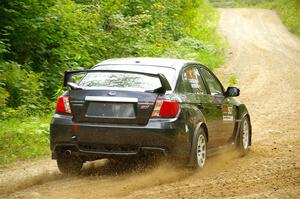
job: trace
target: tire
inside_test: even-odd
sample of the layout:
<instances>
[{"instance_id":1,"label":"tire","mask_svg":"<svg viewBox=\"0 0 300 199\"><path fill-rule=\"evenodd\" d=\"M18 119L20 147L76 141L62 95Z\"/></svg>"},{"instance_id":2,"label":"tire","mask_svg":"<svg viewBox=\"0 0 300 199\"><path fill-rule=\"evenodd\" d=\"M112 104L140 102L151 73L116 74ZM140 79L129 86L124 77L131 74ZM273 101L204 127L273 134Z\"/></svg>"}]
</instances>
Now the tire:
<instances>
[{"instance_id":1,"label":"tire","mask_svg":"<svg viewBox=\"0 0 300 199\"><path fill-rule=\"evenodd\" d=\"M201 126L199 130L195 135L193 141L191 157L192 165L193 168L198 169L203 169L205 165L207 157L207 137L205 131Z\"/></svg>"},{"instance_id":2,"label":"tire","mask_svg":"<svg viewBox=\"0 0 300 199\"><path fill-rule=\"evenodd\" d=\"M240 128L239 133L237 144L237 147L239 151L241 156L245 156L248 153L250 144L251 134L251 130L250 121L248 117L247 116L242 119Z\"/></svg>"},{"instance_id":3,"label":"tire","mask_svg":"<svg viewBox=\"0 0 300 199\"><path fill-rule=\"evenodd\" d=\"M61 173L68 175L77 175L79 174L81 169L83 165L83 161L78 157L74 156L66 157L62 155L61 157L58 157L57 161L57 165Z\"/></svg>"}]
</instances>

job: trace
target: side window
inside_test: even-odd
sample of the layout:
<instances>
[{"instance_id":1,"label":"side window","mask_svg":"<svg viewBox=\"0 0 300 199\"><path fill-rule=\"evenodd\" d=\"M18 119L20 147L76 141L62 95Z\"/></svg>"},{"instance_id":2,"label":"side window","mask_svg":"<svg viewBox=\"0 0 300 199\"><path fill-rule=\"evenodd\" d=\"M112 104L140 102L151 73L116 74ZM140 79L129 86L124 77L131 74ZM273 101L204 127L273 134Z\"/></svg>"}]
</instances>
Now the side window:
<instances>
[{"instance_id":1,"label":"side window","mask_svg":"<svg viewBox=\"0 0 300 199\"><path fill-rule=\"evenodd\" d=\"M189 67L183 71L182 78L182 80L180 84L180 91L183 91L189 93L201 94L205 94L207 93L203 82L199 72L197 68L195 67Z\"/></svg>"},{"instance_id":2,"label":"side window","mask_svg":"<svg viewBox=\"0 0 300 199\"><path fill-rule=\"evenodd\" d=\"M212 95L223 95L223 92L222 87L218 81L211 73L206 70L201 68L201 73L202 73L205 80L207 84Z\"/></svg>"}]
</instances>

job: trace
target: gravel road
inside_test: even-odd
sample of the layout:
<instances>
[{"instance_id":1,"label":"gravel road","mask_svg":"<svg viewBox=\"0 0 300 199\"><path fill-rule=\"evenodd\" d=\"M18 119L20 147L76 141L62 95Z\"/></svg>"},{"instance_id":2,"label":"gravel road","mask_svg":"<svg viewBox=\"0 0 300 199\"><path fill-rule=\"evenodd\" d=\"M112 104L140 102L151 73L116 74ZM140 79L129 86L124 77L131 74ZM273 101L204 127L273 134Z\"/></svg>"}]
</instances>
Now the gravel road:
<instances>
[{"instance_id":1,"label":"gravel road","mask_svg":"<svg viewBox=\"0 0 300 199\"><path fill-rule=\"evenodd\" d=\"M253 125L253 145L248 155L241 158L233 151L226 152L209 158L206 168L200 172L194 172L171 163L163 162L145 168L142 164L139 168L125 167L104 161L86 164L81 176L75 177L66 177L59 174L55 162L48 159L22 163L8 168L0 168L0 198L145 198L276 198L299 198L300 192L300 41L285 29L278 17L273 11L258 9L220 9L221 18L219 30L228 41L230 47L227 53L226 64L216 71L226 84L228 78L233 74L237 76L241 94L240 98L249 108Z\"/></svg>"}]
</instances>

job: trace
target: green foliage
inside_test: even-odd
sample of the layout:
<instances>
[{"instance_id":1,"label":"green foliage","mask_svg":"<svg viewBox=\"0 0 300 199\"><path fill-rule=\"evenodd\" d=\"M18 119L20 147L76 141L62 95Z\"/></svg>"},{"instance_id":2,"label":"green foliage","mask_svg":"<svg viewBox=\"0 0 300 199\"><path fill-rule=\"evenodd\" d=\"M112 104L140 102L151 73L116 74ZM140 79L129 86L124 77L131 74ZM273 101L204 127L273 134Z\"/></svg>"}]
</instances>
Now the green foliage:
<instances>
[{"instance_id":1,"label":"green foliage","mask_svg":"<svg viewBox=\"0 0 300 199\"><path fill-rule=\"evenodd\" d=\"M143 0L48 0L41 1L36 0L0 0L0 109L1 140L7 140L3 154L9 154L9 147L14 147L14 139L18 147L24 141L28 146L23 153L29 153L35 142L39 141L39 135L33 142L26 140L26 133L34 132L28 136L29 140L39 128L38 121L29 121L32 126L26 126L24 121L17 125L12 124L25 117L49 115L53 110L56 99L63 91L62 82L64 71L75 69L90 68L96 63L109 58L138 56L145 57L169 57L198 60L213 68L223 63L223 45L220 38L215 32L219 16L217 12L203 0L153 0L149 1ZM15 153L15 157L23 157L22 153ZM11 128L6 128L9 124L13 125ZM32 155L39 154L33 150ZM37 125L36 129L33 125Z\"/></svg>"},{"instance_id":2,"label":"green foliage","mask_svg":"<svg viewBox=\"0 0 300 199\"><path fill-rule=\"evenodd\" d=\"M50 122L48 118L28 118L21 121L15 118L0 122L0 164L8 163L14 161L18 159L23 159L34 158L42 155L46 155L50 154L48 136L49 138L49 132L48 127Z\"/></svg>"},{"instance_id":3,"label":"green foliage","mask_svg":"<svg viewBox=\"0 0 300 199\"><path fill-rule=\"evenodd\" d=\"M2 39L6 39L11 47L10 53L6 53L5 57L19 64L24 68L43 74L43 93L48 99L52 98L56 91L60 87L63 71L69 69L88 68L97 62L107 58L135 56L163 56L176 54L172 57L196 59L215 66L221 63L219 40L216 36L215 29L218 18L217 12L207 5L206 1L190 1L177 0L173 2L165 0L160 0L153 2L140 0L130 1L79 1L82 3L76 3L70 0L38 2L39 1L25 1L21 3L16 0L8 4L9 10L3 9L4 19L10 18L14 23L4 23L1 31L5 33ZM208 48L194 49L193 46L180 46L180 39L198 40L204 46L211 46Z\"/></svg>"},{"instance_id":4,"label":"green foliage","mask_svg":"<svg viewBox=\"0 0 300 199\"><path fill-rule=\"evenodd\" d=\"M2 86L3 86L3 82L1 86L0 89L0 109L4 109L5 108L8 101L9 95L9 94Z\"/></svg>"},{"instance_id":5,"label":"green foliage","mask_svg":"<svg viewBox=\"0 0 300 199\"><path fill-rule=\"evenodd\" d=\"M152 57L169 57L189 59L195 59L209 65L213 68L221 64L223 60L222 42L215 31L218 19L218 13L203 0L176 0L171 2L166 0L147 1L141 0L128 0L102 1L90 0L86 1L54 0L41 1L35 0L3 0L0 4L0 16L2 20L0 27L0 63L2 71L0 75L0 90L2 94L0 100L0 107L6 106L10 108L17 109L22 106L25 112L31 113L41 110L41 106L49 104L49 100L53 101L62 90L62 77L65 70L88 68L92 67L95 63L105 59L117 57L147 56Z\"/></svg>"},{"instance_id":6,"label":"green foliage","mask_svg":"<svg viewBox=\"0 0 300 199\"><path fill-rule=\"evenodd\" d=\"M210 1L214 6L219 7L257 7L261 8L272 9L276 11L279 15L282 21L285 25L289 31L293 33L300 38L300 1L298 0L230 0L226 1L214 0L210 0Z\"/></svg>"},{"instance_id":7,"label":"green foliage","mask_svg":"<svg viewBox=\"0 0 300 199\"><path fill-rule=\"evenodd\" d=\"M222 64L224 60L224 56L223 51L224 43L222 43L222 38L216 33L216 29L218 24L219 19L219 15L217 11L204 2L199 1L200 6L188 9L183 12L181 16L182 20L186 24L182 32L186 34L181 36L178 40L174 42L175 48L171 50L166 51L163 56L170 57L189 59L197 60L207 65L212 69Z\"/></svg>"},{"instance_id":8,"label":"green foliage","mask_svg":"<svg viewBox=\"0 0 300 199\"><path fill-rule=\"evenodd\" d=\"M14 62L3 62L0 66L0 83L1 81L0 93L2 94L0 98L0 107L4 110L0 112L0 118L7 118L10 116L18 117L22 117L36 114L37 113L42 113L46 109L45 106L49 104L47 100L43 97L41 87L42 89L43 84L41 80L41 75L33 72L22 69L19 67L21 66Z\"/></svg>"},{"instance_id":9,"label":"green foliage","mask_svg":"<svg viewBox=\"0 0 300 199\"><path fill-rule=\"evenodd\" d=\"M236 74L232 74L234 75L231 75L228 82L229 84L229 86L233 86L237 84L238 80Z\"/></svg>"}]
</instances>

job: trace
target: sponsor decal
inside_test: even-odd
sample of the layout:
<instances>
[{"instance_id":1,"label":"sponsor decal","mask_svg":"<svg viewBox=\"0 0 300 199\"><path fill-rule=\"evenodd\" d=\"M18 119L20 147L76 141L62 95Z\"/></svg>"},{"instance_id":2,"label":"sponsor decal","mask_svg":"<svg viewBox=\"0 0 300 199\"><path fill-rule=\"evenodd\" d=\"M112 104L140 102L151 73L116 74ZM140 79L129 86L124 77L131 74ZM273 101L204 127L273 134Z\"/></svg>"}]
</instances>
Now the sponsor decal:
<instances>
[{"instance_id":1,"label":"sponsor decal","mask_svg":"<svg viewBox=\"0 0 300 199\"><path fill-rule=\"evenodd\" d=\"M186 74L188 78L189 79L195 79L195 76L193 70L188 70L187 72L186 70Z\"/></svg>"},{"instance_id":2,"label":"sponsor decal","mask_svg":"<svg viewBox=\"0 0 300 199\"><path fill-rule=\"evenodd\" d=\"M231 106L225 105L224 104L222 108L223 112L223 121L229 122L228 121L232 122L234 120L233 113L233 107Z\"/></svg>"},{"instance_id":3,"label":"sponsor decal","mask_svg":"<svg viewBox=\"0 0 300 199\"><path fill-rule=\"evenodd\" d=\"M223 121L233 121L233 116L231 115L232 116L228 115L223 115Z\"/></svg>"},{"instance_id":4,"label":"sponsor decal","mask_svg":"<svg viewBox=\"0 0 300 199\"><path fill-rule=\"evenodd\" d=\"M232 112L233 108L234 107L230 106L228 108L228 114L231 115L232 115Z\"/></svg>"},{"instance_id":5,"label":"sponsor decal","mask_svg":"<svg viewBox=\"0 0 300 199\"><path fill-rule=\"evenodd\" d=\"M223 106L223 114L227 114L228 112L228 106L224 105Z\"/></svg>"}]
</instances>

